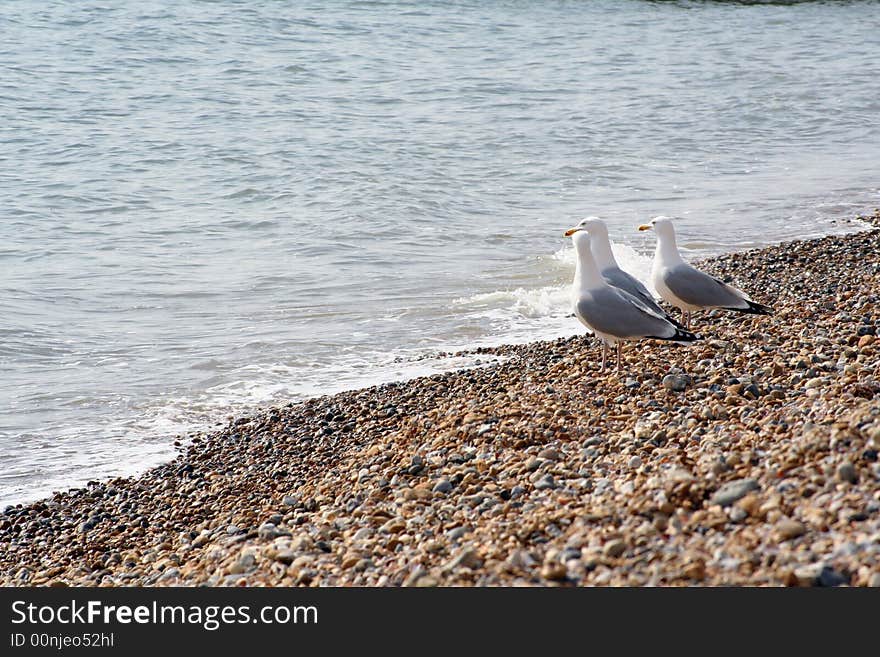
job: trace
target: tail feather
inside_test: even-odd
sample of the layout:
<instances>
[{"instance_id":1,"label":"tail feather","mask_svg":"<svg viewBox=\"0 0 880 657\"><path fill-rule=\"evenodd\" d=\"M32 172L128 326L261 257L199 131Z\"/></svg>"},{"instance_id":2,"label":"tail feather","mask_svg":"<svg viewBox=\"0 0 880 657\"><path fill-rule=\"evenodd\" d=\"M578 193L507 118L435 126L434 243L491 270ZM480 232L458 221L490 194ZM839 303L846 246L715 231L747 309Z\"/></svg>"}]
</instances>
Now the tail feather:
<instances>
[{"instance_id":1,"label":"tail feather","mask_svg":"<svg viewBox=\"0 0 880 657\"><path fill-rule=\"evenodd\" d=\"M666 337L658 336L649 336L656 339L660 339L685 345L703 338L701 336L679 326L676 326L676 332L671 336Z\"/></svg>"},{"instance_id":2,"label":"tail feather","mask_svg":"<svg viewBox=\"0 0 880 657\"><path fill-rule=\"evenodd\" d=\"M773 308L750 300L745 300L748 305L748 308L740 308L730 307L725 309L743 313L750 314L769 315L773 313Z\"/></svg>"}]
</instances>

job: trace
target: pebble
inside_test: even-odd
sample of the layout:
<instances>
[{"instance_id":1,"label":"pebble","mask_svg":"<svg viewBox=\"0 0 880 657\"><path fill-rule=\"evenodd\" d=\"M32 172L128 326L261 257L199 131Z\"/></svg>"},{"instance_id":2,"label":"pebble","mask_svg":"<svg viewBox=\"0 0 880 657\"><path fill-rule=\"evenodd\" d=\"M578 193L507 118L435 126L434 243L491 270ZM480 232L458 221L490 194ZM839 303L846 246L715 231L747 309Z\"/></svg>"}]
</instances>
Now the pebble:
<instances>
[{"instance_id":1,"label":"pebble","mask_svg":"<svg viewBox=\"0 0 880 657\"><path fill-rule=\"evenodd\" d=\"M433 492L442 493L447 493L453 489L451 482L447 479L443 478L436 483L433 488Z\"/></svg>"},{"instance_id":2,"label":"pebble","mask_svg":"<svg viewBox=\"0 0 880 657\"><path fill-rule=\"evenodd\" d=\"M552 581L559 581L567 579L567 570L566 566L558 562L552 562L550 563L546 563L542 566L541 573L542 578Z\"/></svg>"},{"instance_id":3,"label":"pebble","mask_svg":"<svg viewBox=\"0 0 880 657\"><path fill-rule=\"evenodd\" d=\"M297 555L296 551L288 550L283 550L275 553L274 559L279 562L286 564L290 564L296 559Z\"/></svg>"},{"instance_id":4,"label":"pebble","mask_svg":"<svg viewBox=\"0 0 880 657\"><path fill-rule=\"evenodd\" d=\"M836 474L839 480L854 484L858 482L858 475L854 466L851 462L845 461L838 466Z\"/></svg>"},{"instance_id":5,"label":"pebble","mask_svg":"<svg viewBox=\"0 0 880 657\"><path fill-rule=\"evenodd\" d=\"M555 461L559 459L560 455L558 451L554 448L545 448L539 452L538 457L540 459Z\"/></svg>"},{"instance_id":6,"label":"pebble","mask_svg":"<svg viewBox=\"0 0 880 657\"><path fill-rule=\"evenodd\" d=\"M538 490L552 489L556 488L556 483L552 475L548 474L544 474L535 484L535 488Z\"/></svg>"},{"instance_id":7,"label":"pebble","mask_svg":"<svg viewBox=\"0 0 880 657\"><path fill-rule=\"evenodd\" d=\"M616 539L605 544L603 548L603 554L607 557L612 558L616 558L622 555L626 550L626 544L623 540Z\"/></svg>"},{"instance_id":8,"label":"pebble","mask_svg":"<svg viewBox=\"0 0 880 657\"><path fill-rule=\"evenodd\" d=\"M691 381L687 375L679 374L669 374L663 377L662 382L663 387L674 392L682 392L687 388Z\"/></svg>"},{"instance_id":9,"label":"pebble","mask_svg":"<svg viewBox=\"0 0 880 657\"><path fill-rule=\"evenodd\" d=\"M256 557L251 553L244 553L241 557L228 567L227 574L242 574L248 572L256 566Z\"/></svg>"},{"instance_id":10,"label":"pebble","mask_svg":"<svg viewBox=\"0 0 880 657\"><path fill-rule=\"evenodd\" d=\"M706 571L705 562L703 559L697 558L685 564L684 568L682 570L682 574L685 578L698 581L704 580L706 576Z\"/></svg>"},{"instance_id":11,"label":"pebble","mask_svg":"<svg viewBox=\"0 0 880 657\"><path fill-rule=\"evenodd\" d=\"M276 525L271 522L265 522L258 529L258 536L263 539L273 539L279 536L283 533Z\"/></svg>"},{"instance_id":12,"label":"pebble","mask_svg":"<svg viewBox=\"0 0 880 657\"><path fill-rule=\"evenodd\" d=\"M535 561L529 553L523 549L519 548L513 550L508 556L505 562L505 567L513 571L529 570L535 563Z\"/></svg>"},{"instance_id":13,"label":"pebble","mask_svg":"<svg viewBox=\"0 0 880 657\"><path fill-rule=\"evenodd\" d=\"M447 570L452 570L459 567L464 567L472 569L477 569L481 567L483 562L474 548L470 546L464 546L459 549L445 568Z\"/></svg>"},{"instance_id":14,"label":"pebble","mask_svg":"<svg viewBox=\"0 0 880 657\"><path fill-rule=\"evenodd\" d=\"M455 528L448 531L446 535L451 541L455 541L462 537L470 531L470 528L466 526L461 526Z\"/></svg>"},{"instance_id":15,"label":"pebble","mask_svg":"<svg viewBox=\"0 0 880 657\"><path fill-rule=\"evenodd\" d=\"M798 521L787 518L784 518L777 523L776 529L779 540L784 541L791 540L799 537L806 533L806 528L804 524Z\"/></svg>"},{"instance_id":16,"label":"pebble","mask_svg":"<svg viewBox=\"0 0 880 657\"><path fill-rule=\"evenodd\" d=\"M729 506L745 496L752 491L759 490L760 486L756 480L752 478L745 478L731 481L724 484L714 493L710 499L710 504L715 504L723 506Z\"/></svg>"},{"instance_id":17,"label":"pebble","mask_svg":"<svg viewBox=\"0 0 880 657\"><path fill-rule=\"evenodd\" d=\"M848 580L842 575L827 565L819 563L815 563L799 567L794 570L794 577L797 583L801 586L810 586L835 587L847 583Z\"/></svg>"},{"instance_id":18,"label":"pebble","mask_svg":"<svg viewBox=\"0 0 880 657\"><path fill-rule=\"evenodd\" d=\"M730 509L729 516L732 522L739 523L746 519L749 515L748 511L743 508L738 506L735 506Z\"/></svg>"}]
</instances>

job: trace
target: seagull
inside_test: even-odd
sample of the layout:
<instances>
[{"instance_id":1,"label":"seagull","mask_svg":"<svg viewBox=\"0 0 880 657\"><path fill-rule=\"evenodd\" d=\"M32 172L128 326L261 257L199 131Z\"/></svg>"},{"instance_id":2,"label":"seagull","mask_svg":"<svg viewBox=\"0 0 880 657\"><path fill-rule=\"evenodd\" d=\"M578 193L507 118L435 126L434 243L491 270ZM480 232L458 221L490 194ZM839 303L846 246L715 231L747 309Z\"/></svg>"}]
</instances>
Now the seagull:
<instances>
[{"instance_id":1,"label":"seagull","mask_svg":"<svg viewBox=\"0 0 880 657\"><path fill-rule=\"evenodd\" d=\"M655 299L645 286L636 278L620 268L613 254L606 225L602 220L594 216L589 216L580 221L576 227L589 233L592 253L603 278L609 285L624 291L637 298L657 313L669 318L668 313L658 305Z\"/></svg>"},{"instance_id":2,"label":"seagull","mask_svg":"<svg viewBox=\"0 0 880 657\"><path fill-rule=\"evenodd\" d=\"M603 343L601 371L605 370L609 345L616 345L616 371L620 370L622 354L622 341L652 338L687 344L699 337L662 313L658 313L636 297L607 283L600 272L591 249L590 235L584 228L577 226L565 231L565 236L572 238L577 254L577 261L572 289L574 310L578 320L593 332Z\"/></svg>"},{"instance_id":3,"label":"seagull","mask_svg":"<svg viewBox=\"0 0 880 657\"><path fill-rule=\"evenodd\" d=\"M650 224L638 226L640 231L653 229L657 235L657 244L652 269L652 283L662 299L681 310L685 327L689 325L690 312L704 308L720 308L745 313L766 315L772 313L771 307L754 302L742 291L691 266L683 260L677 249L673 224L668 217L658 216L651 220Z\"/></svg>"}]
</instances>

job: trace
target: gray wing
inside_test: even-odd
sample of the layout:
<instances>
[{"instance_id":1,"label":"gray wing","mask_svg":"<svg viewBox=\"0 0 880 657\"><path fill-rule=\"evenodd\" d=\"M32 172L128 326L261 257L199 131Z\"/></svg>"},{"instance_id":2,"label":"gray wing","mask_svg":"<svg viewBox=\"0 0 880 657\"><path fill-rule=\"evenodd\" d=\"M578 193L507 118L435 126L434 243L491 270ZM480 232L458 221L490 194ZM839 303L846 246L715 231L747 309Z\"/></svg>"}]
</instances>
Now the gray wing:
<instances>
[{"instance_id":1,"label":"gray wing","mask_svg":"<svg viewBox=\"0 0 880 657\"><path fill-rule=\"evenodd\" d=\"M748 304L745 299L732 288L721 281L686 264L681 264L666 271L663 275L663 282L674 295L683 301L694 306L734 308L747 308Z\"/></svg>"},{"instance_id":2,"label":"gray wing","mask_svg":"<svg viewBox=\"0 0 880 657\"><path fill-rule=\"evenodd\" d=\"M578 300L575 309L579 319L595 331L620 338L654 337L667 338L676 335L676 327L663 317L656 314L637 299L623 291L609 287L588 292Z\"/></svg>"},{"instance_id":3,"label":"gray wing","mask_svg":"<svg viewBox=\"0 0 880 657\"><path fill-rule=\"evenodd\" d=\"M605 281L610 285L624 291L637 298L656 312L666 317L665 312L657 303L646 287L637 279L628 273L619 268L611 267L601 272Z\"/></svg>"}]
</instances>

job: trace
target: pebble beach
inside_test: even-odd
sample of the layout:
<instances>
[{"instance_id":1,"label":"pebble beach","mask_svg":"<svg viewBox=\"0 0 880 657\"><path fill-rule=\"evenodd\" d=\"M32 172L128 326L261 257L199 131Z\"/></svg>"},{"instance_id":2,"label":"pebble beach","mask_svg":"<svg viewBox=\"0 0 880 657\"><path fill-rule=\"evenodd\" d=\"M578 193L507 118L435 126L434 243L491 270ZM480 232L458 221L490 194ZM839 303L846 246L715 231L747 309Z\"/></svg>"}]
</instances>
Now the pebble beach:
<instances>
[{"instance_id":1,"label":"pebble beach","mask_svg":"<svg viewBox=\"0 0 880 657\"><path fill-rule=\"evenodd\" d=\"M136 477L99 482L0 512L0 584L7 586L830 586L880 586L880 228L791 243L708 259L696 264L776 309L768 318L722 312L696 313L691 326L704 338L688 348L648 341L627 345L623 372L599 371L601 348L591 335L479 350L480 366L280 406L230 420L222 429L186 437L175 460ZM880 227L880 213L858 220Z\"/></svg>"}]
</instances>

